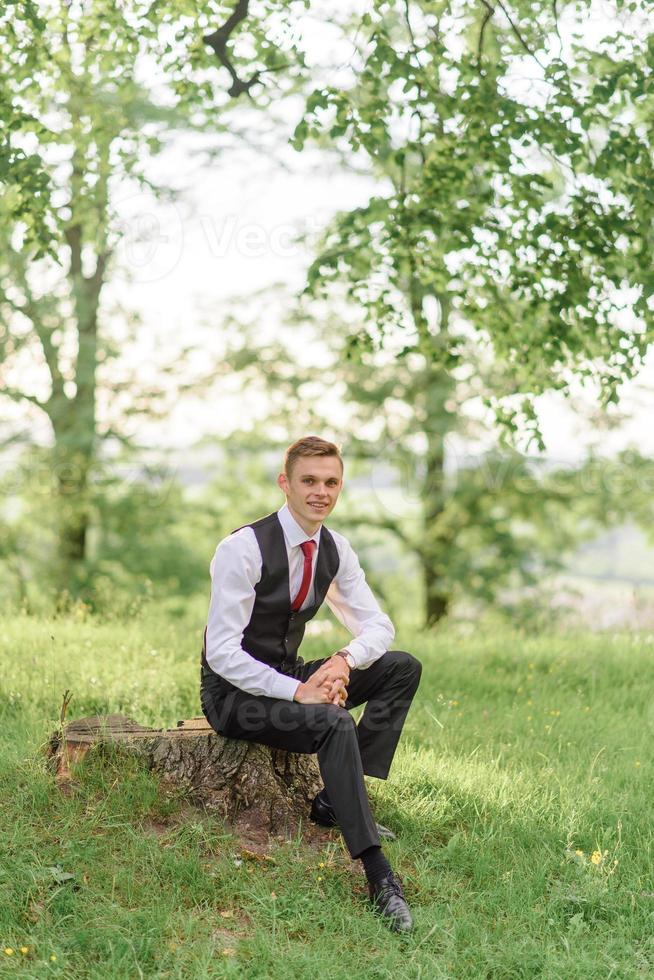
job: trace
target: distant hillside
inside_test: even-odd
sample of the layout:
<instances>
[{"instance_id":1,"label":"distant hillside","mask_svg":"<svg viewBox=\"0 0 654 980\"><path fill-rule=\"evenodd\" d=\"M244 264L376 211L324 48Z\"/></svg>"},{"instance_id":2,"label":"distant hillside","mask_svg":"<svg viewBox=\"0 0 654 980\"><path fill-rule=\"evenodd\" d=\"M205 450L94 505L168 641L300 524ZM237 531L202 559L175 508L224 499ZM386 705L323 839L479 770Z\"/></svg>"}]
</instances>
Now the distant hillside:
<instances>
[{"instance_id":1,"label":"distant hillside","mask_svg":"<svg viewBox=\"0 0 654 980\"><path fill-rule=\"evenodd\" d=\"M612 581L638 585L654 585L654 547L648 541L643 531L635 525L627 525L602 533L593 541L581 547L566 565L567 574L602 581Z\"/></svg>"}]
</instances>

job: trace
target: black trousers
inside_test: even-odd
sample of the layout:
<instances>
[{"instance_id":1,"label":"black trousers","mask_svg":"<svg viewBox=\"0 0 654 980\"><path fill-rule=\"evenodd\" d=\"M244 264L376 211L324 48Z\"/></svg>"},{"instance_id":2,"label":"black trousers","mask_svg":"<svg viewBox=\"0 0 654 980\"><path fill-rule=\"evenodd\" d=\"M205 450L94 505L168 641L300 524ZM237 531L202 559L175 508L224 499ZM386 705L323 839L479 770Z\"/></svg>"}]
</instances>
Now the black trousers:
<instances>
[{"instance_id":1,"label":"black trousers","mask_svg":"<svg viewBox=\"0 0 654 980\"><path fill-rule=\"evenodd\" d=\"M278 749L302 753L316 753L323 782L350 854L354 858L367 848L380 843L364 783L364 775L387 778L404 722L420 680L421 664L412 654L400 651L388 651L368 668L351 670L346 706L342 708L331 704L309 704L249 694L237 688L207 668L202 668L201 699L203 713L214 730L223 736L252 741ZM289 675L305 682L328 658L305 662L300 657ZM348 710L366 702L366 706L357 726Z\"/></svg>"}]
</instances>

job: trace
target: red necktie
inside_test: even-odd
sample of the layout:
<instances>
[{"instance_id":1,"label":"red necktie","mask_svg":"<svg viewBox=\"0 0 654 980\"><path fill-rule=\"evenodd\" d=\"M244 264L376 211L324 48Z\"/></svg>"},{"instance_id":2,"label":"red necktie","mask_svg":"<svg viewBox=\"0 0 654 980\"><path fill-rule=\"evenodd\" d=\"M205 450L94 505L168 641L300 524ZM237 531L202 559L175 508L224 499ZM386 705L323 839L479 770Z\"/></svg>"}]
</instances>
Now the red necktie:
<instances>
[{"instance_id":1,"label":"red necktie","mask_svg":"<svg viewBox=\"0 0 654 980\"><path fill-rule=\"evenodd\" d=\"M311 583L313 554L317 546L315 541L308 540L300 544L304 557L303 575L299 591L296 596L291 605L292 612L300 609L307 595Z\"/></svg>"}]
</instances>

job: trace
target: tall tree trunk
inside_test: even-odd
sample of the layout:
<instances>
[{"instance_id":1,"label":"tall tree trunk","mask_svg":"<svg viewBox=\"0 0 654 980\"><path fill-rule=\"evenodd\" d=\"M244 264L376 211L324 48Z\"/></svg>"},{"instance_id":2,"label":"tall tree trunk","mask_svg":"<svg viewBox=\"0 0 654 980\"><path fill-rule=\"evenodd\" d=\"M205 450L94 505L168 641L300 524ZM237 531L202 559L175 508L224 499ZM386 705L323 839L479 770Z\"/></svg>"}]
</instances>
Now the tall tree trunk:
<instances>
[{"instance_id":1,"label":"tall tree trunk","mask_svg":"<svg viewBox=\"0 0 654 980\"><path fill-rule=\"evenodd\" d=\"M447 614L451 597L443 581L444 573L451 547L451 536L441 519L446 503L445 468L445 440L452 427L452 414L446 406L455 386L454 380L439 355L448 350L450 303L447 294L439 296L440 316L438 326L428 323L423 304L427 293L414 273L409 283L409 299L413 317L424 351L426 365L416 387L416 404L423 404L421 427L427 441L424 478L421 488L423 532L420 551L423 577L425 626L433 626Z\"/></svg>"},{"instance_id":2,"label":"tall tree trunk","mask_svg":"<svg viewBox=\"0 0 654 980\"><path fill-rule=\"evenodd\" d=\"M82 227L78 222L67 229L66 236L70 251L69 279L77 324L78 348L75 369L75 392L73 397L60 396L59 403L52 406L52 416L55 438L55 482L58 516L58 588L79 596L84 591L85 579L84 564L87 558L88 531L91 517L90 481L96 457L96 386L98 339L98 311L107 258L106 252L98 255L94 272L89 276L84 276L82 270Z\"/></svg>"},{"instance_id":3,"label":"tall tree trunk","mask_svg":"<svg viewBox=\"0 0 654 980\"><path fill-rule=\"evenodd\" d=\"M75 432L58 433L54 452L58 555L56 574L56 585L60 592L67 591L74 595L80 595L84 585L84 563L87 556L87 536L90 519L89 480L93 459L86 446L77 451L73 447Z\"/></svg>"},{"instance_id":4,"label":"tall tree trunk","mask_svg":"<svg viewBox=\"0 0 654 980\"><path fill-rule=\"evenodd\" d=\"M442 441L433 433L428 433L427 465L424 484L422 489L424 538L423 543L423 560L424 614L426 627L433 626L448 613L450 597L443 583L443 570L447 552L446 543L438 529L439 519L443 512L445 503L444 490L444 454Z\"/></svg>"},{"instance_id":5,"label":"tall tree trunk","mask_svg":"<svg viewBox=\"0 0 654 980\"><path fill-rule=\"evenodd\" d=\"M450 531L444 527L442 518L447 498L445 482L445 439L451 428L451 414L447 408L447 401L455 384L447 371L437 364L426 367L426 376L424 433L427 439L426 464L423 484L421 488L423 527L423 572L425 625L432 626L447 614L450 602L449 592L444 583L444 575L452 544Z\"/></svg>"}]
</instances>

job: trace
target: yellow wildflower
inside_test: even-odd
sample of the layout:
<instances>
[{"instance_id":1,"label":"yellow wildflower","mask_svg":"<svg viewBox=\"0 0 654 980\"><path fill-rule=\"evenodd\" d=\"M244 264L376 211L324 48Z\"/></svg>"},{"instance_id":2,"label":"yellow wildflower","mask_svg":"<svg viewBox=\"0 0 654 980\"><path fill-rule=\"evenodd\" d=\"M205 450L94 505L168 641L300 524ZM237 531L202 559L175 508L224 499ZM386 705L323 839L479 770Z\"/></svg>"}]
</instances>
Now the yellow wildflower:
<instances>
[{"instance_id":1,"label":"yellow wildflower","mask_svg":"<svg viewBox=\"0 0 654 980\"><path fill-rule=\"evenodd\" d=\"M20 947L20 952L24 955L25 955L29 952L29 948L25 946L21 946L23 947Z\"/></svg>"},{"instance_id":2,"label":"yellow wildflower","mask_svg":"<svg viewBox=\"0 0 654 980\"><path fill-rule=\"evenodd\" d=\"M591 862L595 865L599 865L602 860L602 856L601 852L596 850L592 853L591 858Z\"/></svg>"},{"instance_id":3,"label":"yellow wildflower","mask_svg":"<svg viewBox=\"0 0 654 980\"><path fill-rule=\"evenodd\" d=\"M14 951L13 948L9 947L5 947L4 949L4 953L9 956L13 955Z\"/></svg>"}]
</instances>

